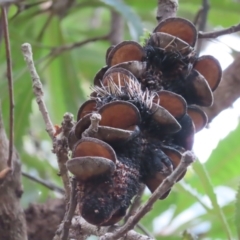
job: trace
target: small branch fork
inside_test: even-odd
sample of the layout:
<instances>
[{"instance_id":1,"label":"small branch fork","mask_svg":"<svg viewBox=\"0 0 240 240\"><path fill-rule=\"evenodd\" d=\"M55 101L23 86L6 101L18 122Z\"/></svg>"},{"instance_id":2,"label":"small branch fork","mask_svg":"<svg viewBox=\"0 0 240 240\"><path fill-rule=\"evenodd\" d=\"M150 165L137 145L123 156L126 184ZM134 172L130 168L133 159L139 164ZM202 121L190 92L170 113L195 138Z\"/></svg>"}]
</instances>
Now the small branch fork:
<instances>
[{"instance_id":1,"label":"small branch fork","mask_svg":"<svg viewBox=\"0 0 240 240\"><path fill-rule=\"evenodd\" d=\"M10 110L9 108L10 113L10 117L9 122L10 122L9 133L9 154L7 164L9 169L12 169L12 159L13 151L14 131L14 100L13 85L12 68L11 51L9 35L8 28L8 21L7 6L4 6L4 5L0 8L2 9L3 29L5 43L6 49L7 70L8 85L10 102Z\"/></svg>"},{"instance_id":2,"label":"small branch fork","mask_svg":"<svg viewBox=\"0 0 240 240\"><path fill-rule=\"evenodd\" d=\"M177 168L173 171L171 175L166 178L150 197L146 203L141 207L135 215L129 218L125 225L111 233L107 233L100 238L100 240L114 240L118 239L126 234L129 230L133 229L135 225L139 222L142 217L151 210L154 203L168 190L173 186L178 178L187 168L190 164L194 162L195 158L195 157L192 152L188 151L183 154L183 155L180 163Z\"/></svg>"},{"instance_id":3,"label":"small branch fork","mask_svg":"<svg viewBox=\"0 0 240 240\"><path fill-rule=\"evenodd\" d=\"M53 144L53 152L56 153L58 159L58 163L60 171L60 173L64 186L66 198L66 202L69 202L70 194L70 189L68 173L65 164L68 159L68 150L66 146L66 140L64 136L60 134L60 136L55 136L56 132L56 130L51 120L47 109L43 99L43 88L38 74L34 65L32 54L31 44L26 43L22 45L22 52L24 56L26 62L32 79L33 87L33 92L34 92L39 109L43 117L46 126L46 130L48 134L52 140Z\"/></svg>"}]
</instances>

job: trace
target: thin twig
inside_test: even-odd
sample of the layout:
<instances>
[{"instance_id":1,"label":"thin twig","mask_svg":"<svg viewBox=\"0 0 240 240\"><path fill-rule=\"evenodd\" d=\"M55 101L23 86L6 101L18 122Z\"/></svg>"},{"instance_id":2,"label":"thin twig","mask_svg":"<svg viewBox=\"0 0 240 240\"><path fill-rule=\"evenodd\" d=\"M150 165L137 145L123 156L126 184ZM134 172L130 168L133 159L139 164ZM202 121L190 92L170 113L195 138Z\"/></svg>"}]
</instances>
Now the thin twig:
<instances>
[{"instance_id":1,"label":"thin twig","mask_svg":"<svg viewBox=\"0 0 240 240\"><path fill-rule=\"evenodd\" d=\"M64 189L59 187L54 184L44 180L36 177L24 172L22 172L22 175L27 178L40 184L44 186L53 191L59 192L59 193L63 194L65 193Z\"/></svg>"},{"instance_id":2,"label":"thin twig","mask_svg":"<svg viewBox=\"0 0 240 240\"><path fill-rule=\"evenodd\" d=\"M125 234L135 226L143 216L151 210L153 205L166 191L172 187L177 180L178 178L187 168L195 159L195 157L192 152L188 151L183 154L183 155L180 163L177 168L173 171L171 175L166 178L162 183L154 192L148 200L139 210L134 216L129 218L125 225L120 228L114 232L112 233L107 233L99 239L104 240L114 240L119 238Z\"/></svg>"},{"instance_id":3,"label":"thin twig","mask_svg":"<svg viewBox=\"0 0 240 240\"><path fill-rule=\"evenodd\" d=\"M234 26L232 26L228 28L216 31L206 32L201 32L201 30L198 34L198 38L216 38L223 35L230 34L240 31L240 24Z\"/></svg>"},{"instance_id":4,"label":"thin twig","mask_svg":"<svg viewBox=\"0 0 240 240\"><path fill-rule=\"evenodd\" d=\"M9 98L10 104L9 113L10 118L9 120L10 124L9 129L9 154L7 164L9 168L12 168L12 157L13 151L14 131L14 95L13 91L14 91L13 87L12 68L11 51L9 35L8 28L8 18L7 13L6 6L2 6L2 10L3 28L4 37L6 49L7 70L8 85L9 93Z\"/></svg>"},{"instance_id":5,"label":"thin twig","mask_svg":"<svg viewBox=\"0 0 240 240\"><path fill-rule=\"evenodd\" d=\"M70 44L65 45L53 48L48 55L49 56L57 57L59 55L66 51L69 51L82 46L89 43L101 40L108 40L109 36L108 34L102 36L90 38L79 42L77 42Z\"/></svg>"},{"instance_id":6,"label":"thin twig","mask_svg":"<svg viewBox=\"0 0 240 240\"><path fill-rule=\"evenodd\" d=\"M67 51L70 51L76 48L81 47L86 44L97 41L102 40L108 40L109 36L110 35L105 35L103 36L95 37L87 39L83 41L77 42L70 44L65 45L57 47L51 47L51 49L49 53L41 59L45 60L45 59L47 60L42 69L46 68L56 57L63 53Z\"/></svg>"},{"instance_id":7,"label":"thin twig","mask_svg":"<svg viewBox=\"0 0 240 240\"><path fill-rule=\"evenodd\" d=\"M24 56L24 58L27 64L29 71L30 72L33 84L33 90L36 98L37 104L38 102L39 109L42 115L46 126L46 130L48 133L51 139L54 140L55 136L54 137L55 132L55 129L53 124L51 120L47 109L45 103L43 99L43 90L41 81L39 76L34 65L31 46L29 43L24 43L22 46L22 52Z\"/></svg>"},{"instance_id":8,"label":"thin twig","mask_svg":"<svg viewBox=\"0 0 240 240\"><path fill-rule=\"evenodd\" d=\"M56 232L55 237L52 239L55 240L67 240L68 238L69 233L69 229L71 225L71 223L77 204L77 181L73 178L71 181L71 194L70 198L68 211L65 214L63 222L60 225L57 231Z\"/></svg>"}]
</instances>

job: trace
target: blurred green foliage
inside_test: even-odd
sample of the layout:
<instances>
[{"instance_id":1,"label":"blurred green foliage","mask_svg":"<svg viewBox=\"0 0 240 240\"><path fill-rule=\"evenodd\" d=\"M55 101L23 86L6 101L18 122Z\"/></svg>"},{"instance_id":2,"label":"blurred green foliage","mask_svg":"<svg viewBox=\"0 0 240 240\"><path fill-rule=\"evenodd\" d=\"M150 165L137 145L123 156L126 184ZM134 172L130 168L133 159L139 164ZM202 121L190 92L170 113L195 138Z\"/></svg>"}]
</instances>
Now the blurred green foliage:
<instances>
[{"instance_id":1,"label":"blurred green foliage","mask_svg":"<svg viewBox=\"0 0 240 240\"><path fill-rule=\"evenodd\" d=\"M54 48L96 37L106 36L110 30L111 16L110 11L113 9L121 14L125 21L124 40L139 40L146 28L145 35L153 29L156 24L155 16L157 0L140 1L132 0L87 0L76 0L74 5L63 14L54 13L51 17L52 11L45 11L46 5L37 5L20 13L17 17L13 17L17 10L16 6L11 6L9 10L10 22L9 20L13 63L14 90L15 100L15 144L20 154L23 165L23 170L61 186L61 181L58 175L55 156L51 152L51 143L45 131L45 127L33 97L31 82L20 48L22 43L28 42L32 45L36 66L44 86L45 98L52 120L56 124L60 124L64 113L68 111L76 115L79 106L88 97L95 73L105 64L105 53L110 44L107 40L93 41L68 51L63 52L56 56L53 54ZM198 234L199 239L227 239L228 233L234 239L240 236L239 220L240 216L240 193L238 193L237 201L233 200L224 204L220 205L216 195L216 188L223 186L236 192L239 183L240 155L240 146L239 142L240 126L220 142L218 146L212 153L208 161L204 164L196 162L183 181L177 184L168 198L155 204L154 208L141 222L149 231L154 233L157 239L196 239L190 232ZM211 5L208 21L208 29L215 27L228 27L239 22L240 18L240 5L237 1L227 0L210 0ZM57 196L46 188L23 177L25 191L22 202L25 207L31 202L44 202L47 198ZM9 105L6 76L6 65L4 44L0 43L0 54L0 95L6 128L8 129L8 111ZM193 20L201 5L201 0L180 0L179 16ZM51 21L44 27L49 17ZM29 4L37 1L28 0ZM148 199L146 193L144 200ZM190 233L184 232L187 229Z\"/></svg>"}]
</instances>

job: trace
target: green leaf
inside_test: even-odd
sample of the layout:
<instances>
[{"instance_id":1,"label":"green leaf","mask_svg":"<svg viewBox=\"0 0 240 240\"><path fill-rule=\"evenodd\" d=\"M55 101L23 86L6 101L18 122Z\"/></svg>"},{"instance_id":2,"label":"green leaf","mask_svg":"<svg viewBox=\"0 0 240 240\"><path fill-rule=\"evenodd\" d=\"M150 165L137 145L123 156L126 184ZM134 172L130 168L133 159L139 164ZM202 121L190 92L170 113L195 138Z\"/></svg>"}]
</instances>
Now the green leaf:
<instances>
[{"instance_id":1,"label":"green leaf","mask_svg":"<svg viewBox=\"0 0 240 240\"><path fill-rule=\"evenodd\" d=\"M224 139L220 141L216 149L214 149L208 160L205 165L208 171L210 176L212 176L212 181L214 185L221 185L223 184L228 186L233 187L233 180L236 179L235 186L239 180L239 175L240 163L239 159L240 153L239 141L240 131L240 124L236 129L228 134Z\"/></svg>"},{"instance_id":2,"label":"green leaf","mask_svg":"<svg viewBox=\"0 0 240 240\"><path fill-rule=\"evenodd\" d=\"M29 127L29 117L31 113L31 106L33 95L31 82L29 73L25 72L17 82L15 79L19 72L26 66L20 49L20 43L16 44L17 43L11 43L12 48L13 58L13 78L14 100L15 104L14 113L14 144L19 150L22 146L22 138L25 133ZM0 94L2 101L2 105L5 125L8 134L9 124L9 96L8 85L6 77L3 77L4 81L1 82L0 87ZM3 67L3 72L6 72L6 66ZM5 54L2 55L5 57Z\"/></svg>"},{"instance_id":3,"label":"green leaf","mask_svg":"<svg viewBox=\"0 0 240 240\"><path fill-rule=\"evenodd\" d=\"M227 238L231 240L232 239L231 234L230 228L222 211L222 210L217 201L216 195L214 192L214 190L209 176L204 166L198 161L197 161L192 165L194 170L198 176L205 190L205 192L211 201L213 209L214 212L222 224L222 226L227 236Z\"/></svg>"},{"instance_id":4,"label":"green leaf","mask_svg":"<svg viewBox=\"0 0 240 240\"><path fill-rule=\"evenodd\" d=\"M182 181L177 184L174 185L174 187L180 194L184 194L186 198L190 198L195 202L196 202L200 203L207 212L209 212L212 210L200 199L204 196L201 196L201 194L197 192L197 190L191 187L192 186L188 184L182 180Z\"/></svg>"},{"instance_id":5,"label":"green leaf","mask_svg":"<svg viewBox=\"0 0 240 240\"><path fill-rule=\"evenodd\" d=\"M236 206L235 221L235 225L237 230L238 238L239 240L240 238L240 184L239 186L236 197L236 203L235 208Z\"/></svg>"},{"instance_id":6,"label":"green leaf","mask_svg":"<svg viewBox=\"0 0 240 240\"><path fill-rule=\"evenodd\" d=\"M80 87L76 70L74 67L75 66L73 62L72 57L70 52L65 52L52 60L52 62L48 63L43 72L39 71L42 76L44 76L47 82L48 92L45 93L48 95L48 105L50 108L50 112L54 123L61 123L64 112L71 112L75 113L79 106L79 100L81 100L85 97ZM50 43L59 46L66 44L64 38L61 27L59 18L53 18L44 36L44 40L45 44L49 45Z\"/></svg>"},{"instance_id":7,"label":"green leaf","mask_svg":"<svg viewBox=\"0 0 240 240\"><path fill-rule=\"evenodd\" d=\"M143 33L143 28L141 22L141 20L137 14L135 14L133 10L121 0L101 0L101 1L110 6L115 10L122 14L128 23L129 28L131 35L134 40L138 40L139 38Z\"/></svg>"},{"instance_id":8,"label":"green leaf","mask_svg":"<svg viewBox=\"0 0 240 240\"><path fill-rule=\"evenodd\" d=\"M24 194L22 195L21 202L24 208L28 206L30 204L36 202L42 202L42 203L46 202L47 199L56 197L56 193L50 190L44 186L32 181L33 180L28 179L23 177L22 181L24 186ZM31 171L30 174L32 174Z\"/></svg>"},{"instance_id":9,"label":"green leaf","mask_svg":"<svg viewBox=\"0 0 240 240\"><path fill-rule=\"evenodd\" d=\"M240 19L239 14L240 8L240 4L234 1L230 0L218 1L220 0L211 0L210 4L211 4L209 11L208 20L208 22L212 25L216 26L229 27L238 23ZM181 0L180 5L179 3L180 11L180 12L184 14L186 18L187 13L192 16L190 17L193 19L197 12L201 7L202 5L202 1L196 0L188 1L190 0ZM227 14L227 17L223 17Z\"/></svg>"},{"instance_id":10,"label":"green leaf","mask_svg":"<svg viewBox=\"0 0 240 240\"><path fill-rule=\"evenodd\" d=\"M157 218L158 217L167 210L168 210L170 206L172 206L178 202L179 194L178 194L175 192L171 192L169 196L164 200L160 200L156 201L154 205L152 210L141 220L142 225L148 229L151 233L153 230L153 219ZM148 197L145 198L148 199Z\"/></svg>"}]
</instances>

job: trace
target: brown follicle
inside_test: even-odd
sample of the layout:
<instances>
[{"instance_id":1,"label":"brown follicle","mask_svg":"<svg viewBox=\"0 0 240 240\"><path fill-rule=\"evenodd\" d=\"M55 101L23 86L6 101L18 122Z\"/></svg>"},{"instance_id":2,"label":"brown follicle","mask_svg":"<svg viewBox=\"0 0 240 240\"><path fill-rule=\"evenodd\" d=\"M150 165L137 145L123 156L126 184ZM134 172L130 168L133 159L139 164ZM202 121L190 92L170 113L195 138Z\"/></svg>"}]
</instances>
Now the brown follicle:
<instances>
[{"instance_id":1,"label":"brown follicle","mask_svg":"<svg viewBox=\"0 0 240 240\"><path fill-rule=\"evenodd\" d=\"M77 122L72 132L73 132L75 136L77 139L81 139L82 135L83 132L89 127L91 123L91 119L90 119L92 115L91 113L90 113L86 115ZM74 136L72 136L72 139L74 139Z\"/></svg>"},{"instance_id":2,"label":"brown follicle","mask_svg":"<svg viewBox=\"0 0 240 240\"><path fill-rule=\"evenodd\" d=\"M140 78L144 73L146 70L147 65L146 62L136 61L129 61L127 62L123 62L115 65L110 68L109 70L111 69L118 68L122 68L127 70L131 72L136 78Z\"/></svg>"},{"instance_id":3,"label":"brown follicle","mask_svg":"<svg viewBox=\"0 0 240 240\"><path fill-rule=\"evenodd\" d=\"M153 33L147 43L155 47L157 47L169 52L173 51L177 51L183 55L187 55L194 51L194 50L189 44L177 37L171 35L167 33L160 32L156 32L154 33Z\"/></svg>"},{"instance_id":4,"label":"brown follicle","mask_svg":"<svg viewBox=\"0 0 240 240\"><path fill-rule=\"evenodd\" d=\"M192 120L188 114L186 114L178 121L181 126L181 130L175 134L173 136L174 144L175 144L186 150L192 150L192 146L193 146L195 130L194 125Z\"/></svg>"},{"instance_id":5,"label":"brown follicle","mask_svg":"<svg viewBox=\"0 0 240 240\"><path fill-rule=\"evenodd\" d=\"M151 111L153 112L152 117L156 122L162 126L164 132L170 133L174 133L179 131L181 128L181 127L177 121L167 110L160 106L154 103L153 103Z\"/></svg>"},{"instance_id":6,"label":"brown follicle","mask_svg":"<svg viewBox=\"0 0 240 240\"><path fill-rule=\"evenodd\" d=\"M195 128L195 132L198 132L202 130L206 125L208 121L208 119L206 113L199 108L195 106L190 106L187 108L187 112L189 116L190 116L193 121Z\"/></svg>"},{"instance_id":7,"label":"brown follicle","mask_svg":"<svg viewBox=\"0 0 240 240\"><path fill-rule=\"evenodd\" d=\"M94 138L86 137L77 142L73 150L73 158L78 157L92 156L101 157L109 159L114 162L116 162L116 155L114 151L110 145L100 140Z\"/></svg>"},{"instance_id":8,"label":"brown follicle","mask_svg":"<svg viewBox=\"0 0 240 240\"><path fill-rule=\"evenodd\" d=\"M158 25L154 30L154 32L163 32L172 35L181 39L187 43L191 46L194 46L196 42L197 38L197 31L195 26L189 21L185 19L181 18L167 18L158 24Z\"/></svg>"},{"instance_id":9,"label":"brown follicle","mask_svg":"<svg viewBox=\"0 0 240 240\"><path fill-rule=\"evenodd\" d=\"M107 60L111 51L116 47L113 45L109 47L107 48L109 49L107 49L105 57L106 63L107 65Z\"/></svg>"},{"instance_id":10,"label":"brown follicle","mask_svg":"<svg viewBox=\"0 0 240 240\"><path fill-rule=\"evenodd\" d=\"M174 170L179 164L181 160L182 156L182 154L178 151L175 149L171 147L163 147L162 150L170 159L172 163L173 167ZM177 180L179 181L185 176L186 172L186 171L183 172Z\"/></svg>"},{"instance_id":11,"label":"brown follicle","mask_svg":"<svg viewBox=\"0 0 240 240\"><path fill-rule=\"evenodd\" d=\"M98 131L91 136L94 137L109 143L124 142L129 141L140 133L139 127L135 125L136 126L131 126L128 130L117 128L110 127L104 126L99 126Z\"/></svg>"},{"instance_id":12,"label":"brown follicle","mask_svg":"<svg viewBox=\"0 0 240 240\"><path fill-rule=\"evenodd\" d=\"M103 157L91 156L87 156L83 157L79 157L73 158L68 161L66 165L68 170L75 176L77 180L82 181L86 181L90 179L98 177L104 175L109 175L114 172L115 168L115 164L109 159Z\"/></svg>"},{"instance_id":13,"label":"brown follicle","mask_svg":"<svg viewBox=\"0 0 240 240\"><path fill-rule=\"evenodd\" d=\"M127 129L132 126L138 125L140 122L140 118L141 120L140 114L138 110L133 104L123 101L115 101L117 102L112 102L105 105L99 109L99 114L101 114L102 118L100 122L101 127L102 126L106 126L123 129Z\"/></svg>"},{"instance_id":14,"label":"brown follicle","mask_svg":"<svg viewBox=\"0 0 240 240\"><path fill-rule=\"evenodd\" d=\"M89 100L83 103L79 109L77 115L77 121L78 121L85 116L90 113L92 113L92 112L97 110L96 107L96 101L92 99L90 100Z\"/></svg>"},{"instance_id":15,"label":"brown follicle","mask_svg":"<svg viewBox=\"0 0 240 240\"><path fill-rule=\"evenodd\" d=\"M186 114L186 106L187 104L184 98L179 95L169 91L162 90L162 91L157 92L157 93L154 99L153 100L154 103L158 104L165 109L173 116L176 118L180 118Z\"/></svg>"},{"instance_id":16,"label":"brown follicle","mask_svg":"<svg viewBox=\"0 0 240 240\"><path fill-rule=\"evenodd\" d=\"M209 85L212 91L214 91L218 86L221 80L222 74L222 70L220 64L218 60L212 56L208 55L201 56L203 57L198 58L194 64L194 69L196 70L205 78Z\"/></svg>"},{"instance_id":17,"label":"brown follicle","mask_svg":"<svg viewBox=\"0 0 240 240\"><path fill-rule=\"evenodd\" d=\"M73 150L73 158L67 162L67 167L70 172L79 180L83 181L100 176L104 174L108 175L112 173L115 169L115 163L117 160L116 155L114 151L111 146L104 142L100 140L93 138L89 138L87 137L77 142Z\"/></svg>"},{"instance_id":18,"label":"brown follicle","mask_svg":"<svg viewBox=\"0 0 240 240\"><path fill-rule=\"evenodd\" d=\"M97 86L101 87L102 85L102 80L104 75L109 68L109 66L104 66L104 67L100 69L97 73L94 78L94 85Z\"/></svg>"},{"instance_id":19,"label":"brown follicle","mask_svg":"<svg viewBox=\"0 0 240 240\"><path fill-rule=\"evenodd\" d=\"M111 66L124 62L133 61L135 60L138 61L142 61L142 60L144 56L144 52L142 46L136 42L132 41L124 41L114 47L110 52L107 59L107 63L110 67Z\"/></svg>"},{"instance_id":20,"label":"brown follicle","mask_svg":"<svg viewBox=\"0 0 240 240\"><path fill-rule=\"evenodd\" d=\"M110 68L106 73L103 78L102 83L104 86L108 86L109 81L111 81L113 82L120 87L123 86L124 86L132 80L138 81L137 80L133 74L129 71L123 68Z\"/></svg>"},{"instance_id":21,"label":"brown follicle","mask_svg":"<svg viewBox=\"0 0 240 240\"><path fill-rule=\"evenodd\" d=\"M195 70L192 70L190 75L188 77L187 81L189 81L189 82L188 86L192 88L186 91L189 91L186 93L192 96L190 102L192 104L196 104L202 106L211 106L213 102L213 95L209 85L205 79L200 73ZM185 97L186 97L188 101L188 97L187 94ZM192 89L192 93L191 91Z\"/></svg>"}]
</instances>

